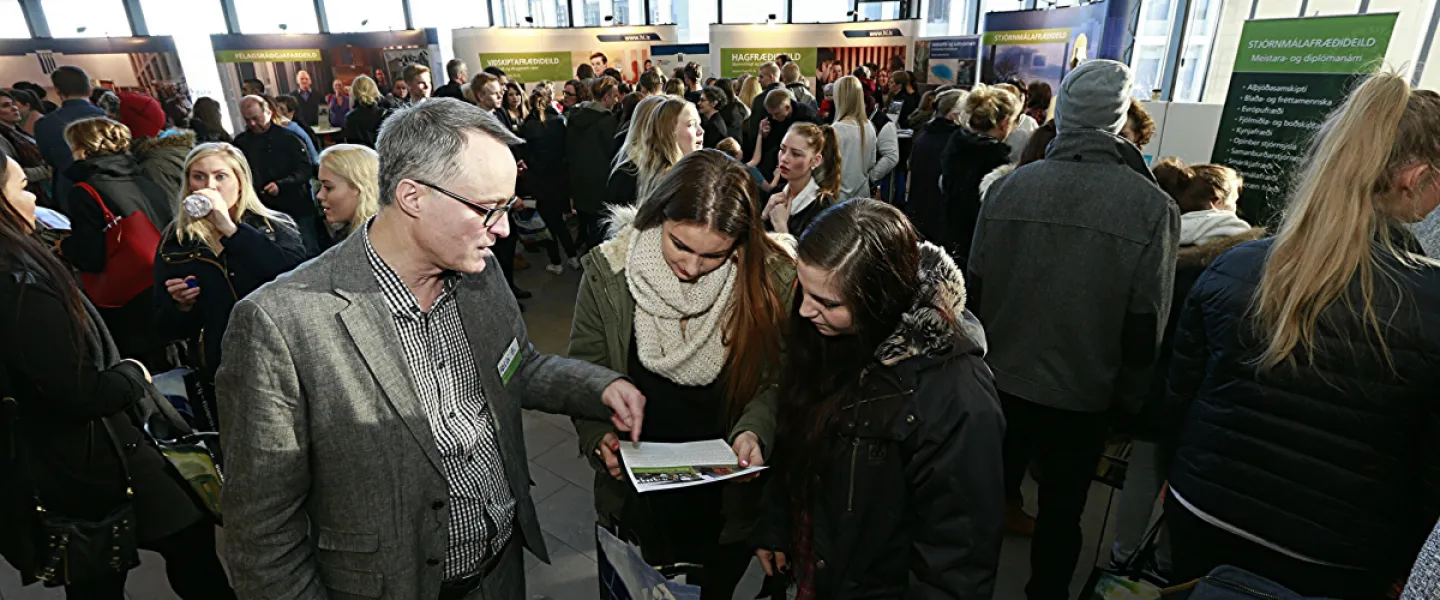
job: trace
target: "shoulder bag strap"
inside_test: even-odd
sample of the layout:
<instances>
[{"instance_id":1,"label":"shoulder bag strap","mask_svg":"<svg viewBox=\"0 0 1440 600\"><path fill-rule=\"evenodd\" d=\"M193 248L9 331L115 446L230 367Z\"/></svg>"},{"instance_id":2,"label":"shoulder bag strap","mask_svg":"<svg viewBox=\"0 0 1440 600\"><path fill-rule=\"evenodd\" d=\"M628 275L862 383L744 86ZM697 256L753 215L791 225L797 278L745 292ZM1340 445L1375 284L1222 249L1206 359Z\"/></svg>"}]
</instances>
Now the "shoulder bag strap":
<instances>
[{"instance_id":1,"label":"shoulder bag strap","mask_svg":"<svg viewBox=\"0 0 1440 600\"><path fill-rule=\"evenodd\" d=\"M78 183L74 185L84 190L91 196L92 196L100 208L104 216L107 228L118 220L105 204L97 191L89 183Z\"/></svg>"}]
</instances>

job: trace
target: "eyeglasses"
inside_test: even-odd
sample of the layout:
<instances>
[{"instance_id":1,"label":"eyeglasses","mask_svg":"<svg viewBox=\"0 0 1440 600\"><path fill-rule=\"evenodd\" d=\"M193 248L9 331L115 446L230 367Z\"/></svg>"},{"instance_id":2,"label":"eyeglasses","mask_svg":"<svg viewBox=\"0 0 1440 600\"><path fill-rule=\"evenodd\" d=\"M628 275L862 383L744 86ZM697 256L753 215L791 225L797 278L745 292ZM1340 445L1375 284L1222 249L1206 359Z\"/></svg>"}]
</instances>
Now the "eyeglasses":
<instances>
[{"instance_id":1,"label":"eyeglasses","mask_svg":"<svg viewBox=\"0 0 1440 600\"><path fill-rule=\"evenodd\" d=\"M515 204L519 200L518 196L513 197L503 205L492 208L487 208L471 200L433 184L417 180L415 182L432 189L463 204L484 218L484 226L488 228L494 226Z\"/></svg>"}]
</instances>

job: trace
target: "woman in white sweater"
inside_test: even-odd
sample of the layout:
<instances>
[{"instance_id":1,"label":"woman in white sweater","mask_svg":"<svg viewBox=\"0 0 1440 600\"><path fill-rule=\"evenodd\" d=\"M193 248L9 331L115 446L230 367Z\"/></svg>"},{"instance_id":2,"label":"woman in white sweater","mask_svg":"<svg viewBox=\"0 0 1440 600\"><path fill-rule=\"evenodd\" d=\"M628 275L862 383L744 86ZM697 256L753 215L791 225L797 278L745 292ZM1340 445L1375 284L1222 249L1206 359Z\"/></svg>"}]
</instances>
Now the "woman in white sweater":
<instances>
[{"instance_id":1,"label":"woman in white sweater","mask_svg":"<svg viewBox=\"0 0 1440 600\"><path fill-rule=\"evenodd\" d=\"M877 164L878 148L877 135L873 124L866 118L863 87L855 76L844 76L836 82L834 96L836 108L836 114L833 126L839 145L842 169L840 202L871 196L872 174Z\"/></svg>"}]
</instances>

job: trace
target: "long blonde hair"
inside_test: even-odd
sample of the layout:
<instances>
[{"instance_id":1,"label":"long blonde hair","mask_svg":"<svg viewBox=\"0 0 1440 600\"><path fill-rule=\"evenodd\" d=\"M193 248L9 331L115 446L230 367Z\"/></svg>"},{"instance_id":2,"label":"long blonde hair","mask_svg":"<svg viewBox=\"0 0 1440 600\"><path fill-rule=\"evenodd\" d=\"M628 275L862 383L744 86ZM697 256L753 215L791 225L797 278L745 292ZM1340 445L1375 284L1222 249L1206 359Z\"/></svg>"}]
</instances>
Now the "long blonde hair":
<instances>
[{"instance_id":1,"label":"long blonde hair","mask_svg":"<svg viewBox=\"0 0 1440 600\"><path fill-rule=\"evenodd\" d=\"M359 192L359 197L354 215L346 226L346 235L353 234L379 211L378 192L378 155L375 150L362 145L352 144L338 144L325 149L319 156L320 166L329 170Z\"/></svg>"},{"instance_id":2,"label":"long blonde hair","mask_svg":"<svg viewBox=\"0 0 1440 600\"><path fill-rule=\"evenodd\" d=\"M1440 96L1428 91L1413 91L1404 79L1395 74L1379 73L1369 76L1323 124L1313 142L1279 226L1279 231L1263 270L1252 313L1265 346L1256 363L1264 371L1312 355L1317 345L1316 329L1324 311L1339 300L1362 319L1382 358L1393 367L1392 357L1384 339L1385 324L1375 308L1376 275L1389 277L1382 262L1391 259L1408 268L1435 263L1400 246L1395 235L1399 225L1425 217L1396 185L1402 170L1418 164L1429 167L1421 188L1433 186L1440 171ZM1345 292L1358 278L1361 306L1353 306L1354 299Z\"/></svg>"},{"instance_id":3,"label":"long blonde hair","mask_svg":"<svg viewBox=\"0 0 1440 600\"><path fill-rule=\"evenodd\" d=\"M859 79L850 74L841 78L835 83L834 94L836 109L834 124L838 124L848 121L855 125L859 131L861 147L860 155L862 163L866 161L868 154L868 143L866 129L867 120L864 98L864 92ZM866 169L866 165L861 164L860 169Z\"/></svg>"},{"instance_id":4,"label":"long blonde hair","mask_svg":"<svg viewBox=\"0 0 1440 600\"><path fill-rule=\"evenodd\" d=\"M636 204L643 203L654 189L661 175L665 173L685 155L676 138L677 123L683 118L687 108L694 108L689 102L678 96L662 95L647 98L638 105L632 126L625 143L626 150L622 155L636 174L637 185ZM622 164L617 164L615 169L627 168ZM648 102L652 103L652 107L642 106Z\"/></svg>"},{"instance_id":5,"label":"long blonde hair","mask_svg":"<svg viewBox=\"0 0 1440 600\"><path fill-rule=\"evenodd\" d=\"M759 81L758 77L751 76L747 76L741 86L739 97L740 101L747 107L753 106L754 101L756 97L760 96L763 89Z\"/></svg>"},{"instance_id":6,"label":"long blonde hair","mask_svg":"<svg viewBox=\"0 0 1440 600\"><path fill-rule=\"evenodd\" d=\"M222 251L219 234L205 217L191 217L183 208L183 199L191 194L191 168L195 162L213 156L219 156L234 173L239 191L239 198L230 208L230 216L238 225L245 215L254 213L272 221L280 221L294 228L294 222L288 217L263 205L254 191L252 183L253 177L251 170L242 152L230 143L217 142L197 145L188 155L184 163L182 183L176 202L175 234L181 243L197 239L203 242L217 255Z\"/></svg>"}]
</instances>

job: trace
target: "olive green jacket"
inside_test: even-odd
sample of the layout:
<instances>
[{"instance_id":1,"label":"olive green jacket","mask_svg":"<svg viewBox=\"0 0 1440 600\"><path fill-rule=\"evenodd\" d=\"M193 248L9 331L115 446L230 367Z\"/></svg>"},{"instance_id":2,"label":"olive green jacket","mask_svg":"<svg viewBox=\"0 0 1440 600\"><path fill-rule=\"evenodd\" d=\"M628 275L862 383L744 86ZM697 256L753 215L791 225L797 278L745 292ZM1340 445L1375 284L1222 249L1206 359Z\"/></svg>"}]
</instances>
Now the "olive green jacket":
<instances>
[{"instance_id":1,"label":"olive green jacket","mask_svg":"<svg viewBox=\"0 0 1440 600\"><path fill-rule=\"evenodd\" d=\"M582 259L584 274L578 294L567 356L603 366L623 374L628 372L628 360L633 332L635 302L628 288L625 271L631 234L634 230L629 227L631 212L620 212L611 226L623 229L614 238L589 252ZM596 472L594 491L596 510L601 525L614 526L624 508L626 500L636 494L629 481L618 481L610 476L597 452L601 438L616 430L609 422L574 419L580 453L589 459ZM760 482L727 484L723 500L726 523L720 542L729 543L744 541L757 518L761 495ZM756 433L764 452L772 448L776 425L777 398L775 385L767 385L745 408L731 429L728 442L746 431ZM792 305L795 276L794 260L777 258L769 266L770 274L786 310ZM776 236L782 246L793 252L794 238Z\"/></svg>"}]
</instances>

